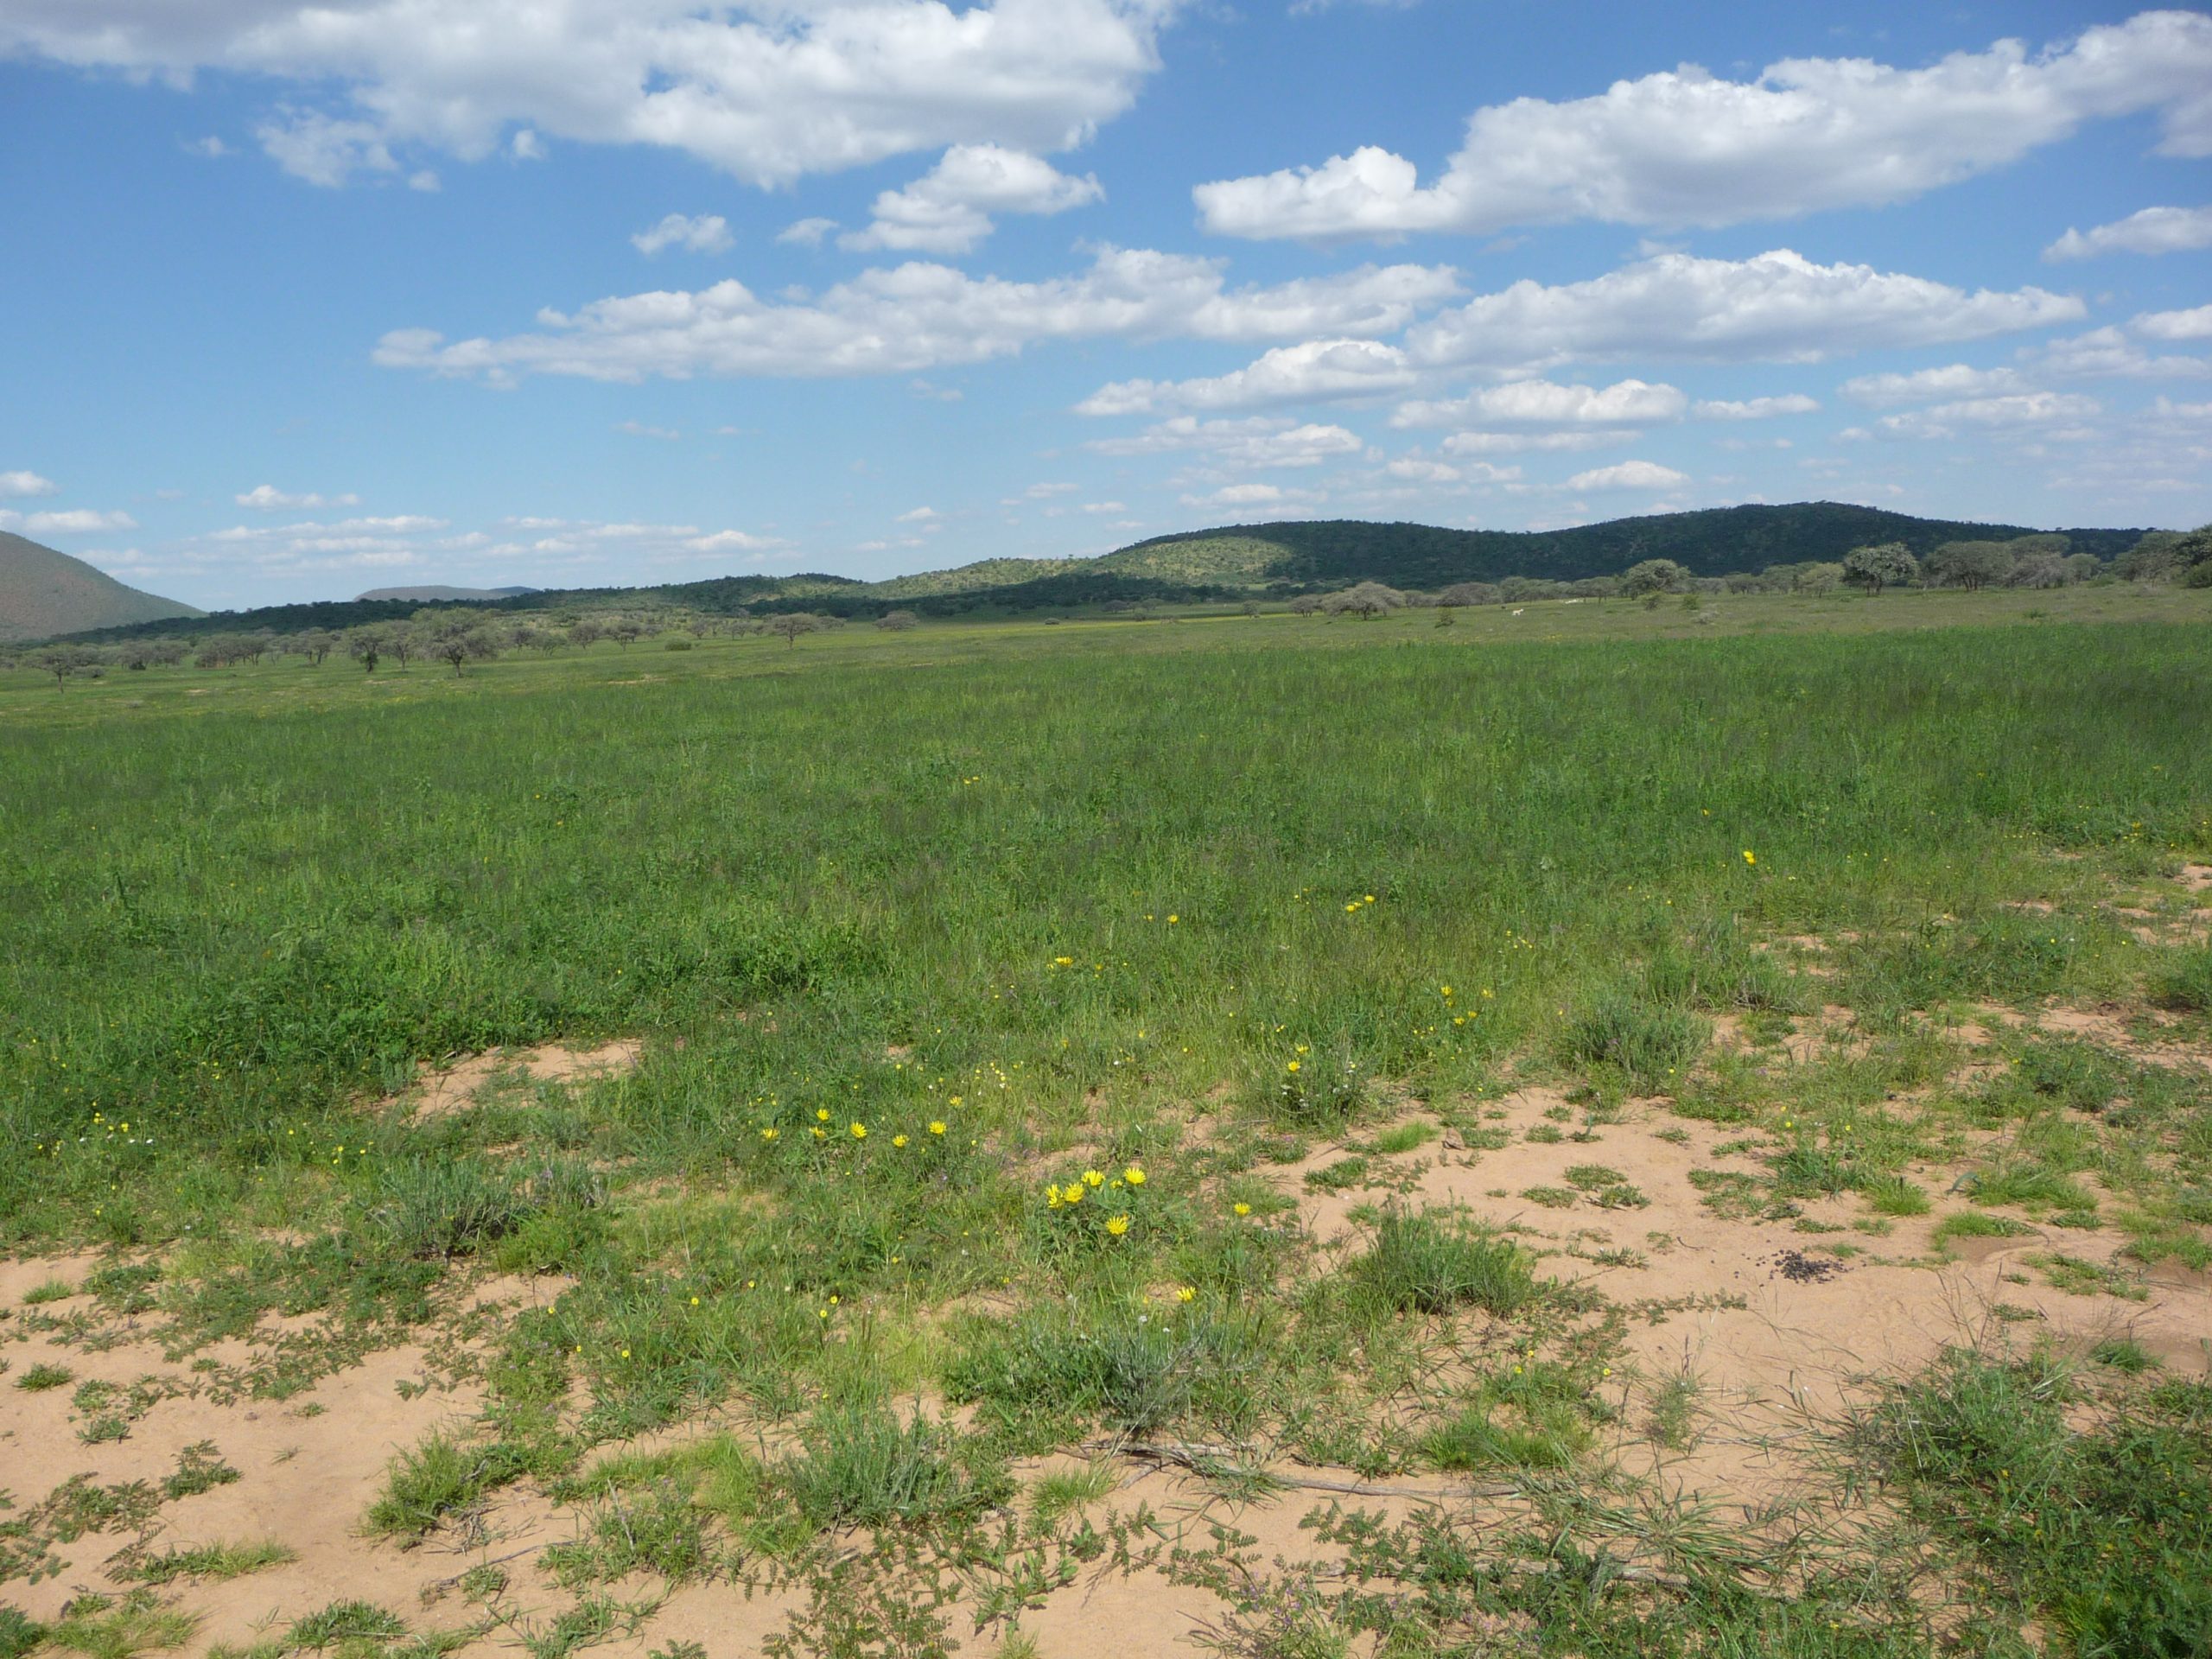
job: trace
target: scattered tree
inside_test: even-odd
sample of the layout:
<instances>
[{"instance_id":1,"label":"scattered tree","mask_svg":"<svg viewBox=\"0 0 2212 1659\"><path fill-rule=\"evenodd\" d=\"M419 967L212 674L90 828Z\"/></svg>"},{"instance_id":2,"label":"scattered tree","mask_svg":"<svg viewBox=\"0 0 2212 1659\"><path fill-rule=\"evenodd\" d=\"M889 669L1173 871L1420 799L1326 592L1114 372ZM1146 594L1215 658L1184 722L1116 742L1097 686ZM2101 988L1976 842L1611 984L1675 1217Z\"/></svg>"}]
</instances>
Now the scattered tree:
<instances>
[{"instance_id":1,"label":"scattered tree","mask_svg":"<svg viewBox=\"0 0 2212 1659\"><path fill-rule=\"evenodd\" d=\"M918 619L913 612L902 609L888 611L878 619L875 625L880 630L890 632L904 632L918 626Z\"/></svg>"},{"instance_id":2,"label":"scattered tree","mask_svg":"<svg viewBox=\"0 0 2212 1659\"><path fill-rule=\"evenodd\" d=\"M1332 614L1351 613L1366 620L1406 606L1407 601L1404 593L1376 582L1363 582L1347 590L1330 595L1324 604L1324 608Z\"/></svg>"},{"instance_id":3,"label":"scattered tree","mask_svg":"<svg viewBox=\"0 0 2212 1659\"><path fill-rule=\"evenodd\" d=\"M1927 575L1931 582L1963 588L1974 592L1988 583L2005 581L2012 575L2017 554L2005 543L1985 540L1944 543L1931 553L1927 563Z\"/></svg>"},{"instance_id":4,"label":"scattered tree","mask_svg":"<svg viewBox=\"0 0 2212 1659\"><path fill-rule=\"evenodd\" d=\"M480 628L468 626L443 632L433 645L433 655L453 666L456 675L461 676L468 662L490 659L497 656L496 645Z\"/></svg>"},{"instance_id":5,"label":"scattered tree","mask_svg":"<svg viewBox=\"0 0 2212 1659\"><path fill-rule=\"evenodd\" d=\"M818 619L806 612L780 613L772 618L767 625L770 632L786 640L787 645L795 647L797 639L802 635L817 631L820 626Z\"/></svg>"},{"instance_id":6,"label":"scattered tree","mask_svg":"<svg viewBox=\"0 0 2212 1659\"><path fill-rule=\"evenodd\" d=\"M30 660L33 666L54 677L58 691L64 690L68 678L91 670L98 660L96 653L81 646L54 646L35 653Z\"/></svg>"},{"instance_id":7,"label":"scattered tree","mask_svg":"<svg viewBox=\"0 0 2212 1659\"><path fill-rule=\"evenodd\" d=\"M1687 568L1674 560L1662 558L1643 561L1630 566L1621 576L1621 592L1630 597L1642 597L1678 590L1686 585L1690 575Z\"/></svg>"},{"instance_id":8,"label":"scattered tree","mask_svg":"<svg viewBox=\"0 0 2212 1659\"><path fill-rule=\"evenodd\" d=\"M1319 613L1323 607L1323 601L1320 595L1307 594L1298 596L1292 601L1289 608L1293 614L1308 616Z\"/></svg>"},{"instance_id":9,"label":"scattered tree","mask_svg":"<svg viewBox=\"0 0 2212 1659\"><path fill-rule=\"evenodd\" d=\"M1843 569L1846 579L1865 587L1870 597L1878 595L1889 584L1905 585L1918 575L1918 562L1903 543L1892 542L1853 549L1845 556Z\"/></svg>"},{"instance_id":10,"label":"scattered tree","mask_svg":"<svg viewBox=\"0 0 2212 1659\"><path fill-rule=\"evenodd\" d=\"M347 644L349 655L363 664L365 674L372 675L385 648L385 639L380 632L370 628L355 632L349 639Z\"/></svg>"}]
</instances>

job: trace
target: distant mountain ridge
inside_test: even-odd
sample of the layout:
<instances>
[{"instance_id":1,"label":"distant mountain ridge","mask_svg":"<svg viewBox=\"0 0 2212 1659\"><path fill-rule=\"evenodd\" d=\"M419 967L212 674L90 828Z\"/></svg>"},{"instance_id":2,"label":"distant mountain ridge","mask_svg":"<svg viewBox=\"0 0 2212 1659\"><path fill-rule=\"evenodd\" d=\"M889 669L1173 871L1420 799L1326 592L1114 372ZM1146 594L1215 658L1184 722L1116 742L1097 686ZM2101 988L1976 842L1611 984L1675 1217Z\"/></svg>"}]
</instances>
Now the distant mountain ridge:
<instances>
[{"instance_id":1,"label":"distant mountain ridge","mask_svg":"<svg viewBox=\"0 0 2212 1659\"><path fill-rule=\"evenodd\" d=\"M1187 602L1282 597L1344 588L1366 580L1416 590L1516 576L1569 581L1616 574L1643 558L1672 558L1700 576L1759 570L1771 564L1840 561L1853 547L1896 540L1923 557L1946 541L2005 539L2047 531L2031 526L1924 518L1878 508L1826 502L1747 505L1625 518L1547 531L1500 531L1347 519L1221 527L1156 537L1096 557L990 560L871 582L826 574L728 576L649 588L528 590L475 604L509 613L672 603L711 613L811 610L864 616L897 607L931 614L1020 612L1128 602ZM424 601L407 595L497 590L381 589L354 601L286 605L205 617L181 632L337 628L402 620ZM2108 560L2134 545L2142 529L2065 529L2074 548ZM121 633L157 632L146 624Z\"/></svg>"},{"instance_id":2,"label":"distant mountain ridge","mask_svg":"<svg viewBox=\"0 0 2212 1659\"><path fill-rule=\"evenodd\" d=\"M126 586L83 561L12 533L0 532L0 643L42 639L53 636L203 616L196 608Z\"/></svg>"},{"instance_id":3,"label":"distant mountain ridge","mask_svg":"<svg viewBox=\"0 0 2212 1659\"><path fill-rule=\"evenodd\" d=\"M410 587L394 587L370 590L357 595L355 602L389 601L421 602L441 601L478 602L512 598L540 590L524 585L484 588L432 584Z\"/></svg>"}]
</instances>

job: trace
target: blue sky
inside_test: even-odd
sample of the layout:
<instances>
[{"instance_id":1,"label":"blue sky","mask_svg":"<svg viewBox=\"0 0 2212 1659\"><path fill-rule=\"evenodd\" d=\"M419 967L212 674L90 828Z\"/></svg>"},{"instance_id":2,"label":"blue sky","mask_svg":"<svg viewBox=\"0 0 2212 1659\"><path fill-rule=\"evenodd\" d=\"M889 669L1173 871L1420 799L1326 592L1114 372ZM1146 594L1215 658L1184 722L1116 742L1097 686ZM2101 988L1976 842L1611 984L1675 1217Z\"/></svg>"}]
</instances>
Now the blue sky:
<instances>
[{"instance_id":1,"label":"blue sky","mask_svg":"<svg viewBox=\"0 0 2212 1659\"><path fill-rule=\"evenodd\" d=\"M2033 524L2194 525L2212 512L2212 15L2113 6L1636 6L1517 0L0 0L0 302L10 322L0 410L0 522L160 593L225 608L405 583L584 585L816 569L871 577L993 556L1093 554L1168 530L1286 518L1382 518L1517 530L1735 501L1830 499Z\"/></svg>"}]
</instances>

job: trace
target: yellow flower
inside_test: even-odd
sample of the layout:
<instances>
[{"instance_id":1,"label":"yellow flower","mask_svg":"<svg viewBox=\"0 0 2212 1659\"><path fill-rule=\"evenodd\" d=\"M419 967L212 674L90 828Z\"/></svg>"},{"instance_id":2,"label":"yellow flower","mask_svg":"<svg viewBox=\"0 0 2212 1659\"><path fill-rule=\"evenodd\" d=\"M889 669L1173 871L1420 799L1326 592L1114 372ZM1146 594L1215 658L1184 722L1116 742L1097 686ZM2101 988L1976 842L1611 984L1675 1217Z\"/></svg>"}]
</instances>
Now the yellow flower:
<instances>
[{"instance_id":1,"label":"yellow flower","mask_svg":"<svg viewBox=\"0 0 2212 1659\"><path fill-rule=\"evenodd\" d=\"M760 1134L762 1139L766 1141L772 1141L778 1138L779 1130L772 1127L768 1127L761 1129Z\"/></svg>"},{"instance_id":2,"label":"yellow flower","mask_svg":"<svg viewBox=\"0 0 2212 1659\"><path fill-rule=\"evenodd\" d=\"M620 1357L626 1359L631 1357L631 1350L626 1347L620 1351Z\"/></svg>"},{"instance_id":3,"label":"yellow flower","mask_svg":"<svg viewBox=\"0 0 2212 1659\"><path fill-rule=\"evenodd\" d=\"M1287 1071L1294 1074L1300 1070L1300 1062L1295 1058L1287 1063Z\"/></svg>"},{"instance_id":4,"label":"yellow flower","mask_svg":"<svg viewBox=\"0 0 2212 1659\"><path fill-rule=\"evenodd\" d=\"M1071 966L1073 958L1063 956L1054 958L1055 965L1061 966Z\"/></svg>"},{"instance_id":5,"label":"yellow flower","mask_svg":"<svg viewBox=\"0 0 2212 1659\"><path fill-rule=\"evenodd\" d=\"M1124 1170L1123 1178L1130 1187L1140 1187L1144 1185L1147 1178L1144 1170L1139 1165L1132 1164Z\"/></svg>"},{"instance_id":6,"label":"yellow flower","mask_svg":"<svg viewBox=\"0 0 2212 1659\"><path fill-rule=\"evenodd\" d=\"M1109 1218L1106 1224L1106 1229L1109 1235L1118 1237L1127 1233L1130 1224L1130 1217L1125 1213L1116 1215Z\"/></svg>"},{"instance_id":7,"label":"yellow flower","mask_svg":"<svg viewBox=\"0 0 2212 1659\"><path fill-rule=\"evenodd\" d=\"M1102 1173L1095 1169L1086 1169L1082 1178L1085 1185L1094 1189L1103 1185L1105 1179Z\"/></svg>"},{"instance_id":8,"label":"yellow flower","mask_svg":"<svg viewBox=\"0 0 2212 1659\"><path fill-rule=\"evenodd\" d=\"M818 1141L827 1140L827 1131L817 1125L811 1131L813 1137Z\"/></svg>"},{"instance_id":9,"label":"yellow flower","mask_svg":"<svg viewBox=\"0 0 2212 1659\"><path fill-rule=\"evenodd\" d=\"M1757 861L1754 853L1749 849L1744 849L1742 855L1748 868L1755 866Z\"/></svg>"},{"instance_id":10,"label":"yellow flower","mask_svg":"<svg viewBox=\"0 0 2212 1659\"><path fill-rule=\"evenodd\" d=\"M1346 912L1356 912L1359 906L1356 903L1347 903L1344 907Z\"/></svg>"},{"instance_id":11,"label":"yellow flower","mask_svg":"<svg viewBox=\"0 0 2212 1659\"><path fill-rule=\"evenodd\" d=\"M1189 1286L1178 1287L1176 1294L1179 1302L1188 1303L1194 1300L1196 1294L1195 1289Z\"/></svg>"},{"instance_id":12,"label":"yellow flower","mask_svg":"<svg viewBox=\"0 0 2212 1659\"><path fill-rule=\"evenodd\" d=\"M695 1307L700 1306L700 1298L695 1294L690 1300L690 1305Z\"/></svg>"},{"instance_id":13,"label":"yellow flower","mask_svg":"<svg viewBox=\"0 0 2212 1659\"><path fill-rule=\"evenodd\" d=\"M864 1123L855 1121L850 1126L850 1134L855 1140L864 1140L869 1132Z\"/></svg>"},{"instance_id":14,"label":"yellow flower","mask_svg":"<svg viewBox=\"0 0 2212 1659\"><path fill-rule=\"evenodd\" d=\"M1168 925L1174 925L1179 923L1179 915L1172 913L1167 918Z\"/></svg>"},{"instance_id":15,"label":"yellow flower","mask_svg":"<svg viewBox=\"0 0 2212 1659\"><path fill-rule=\"evenodd\" d=\"M943 1136L946 1132L946 1125L941 1121L932 1121L928 1126L928 1132L933 1135Z\"/></svg>"},{"instance_id":16,"label":"yellow flower","mask_svg":"<svg viewBox=\"0 0 2212 1659\"><path fill-rule=\"evenodd\" d=\"M904 1133L894 1135L892 1144L896 1148L904 1148L908 1143L908 1138Z\"/></svg>"},{"instance_id":17,"label":"yellow flower","mask_svg":"<svg viewBox=\"0 0 2212 1659\"><path fill-rule=\"evenodd\" d=\"M1235 1214L1239 1217L1249 1217L1252 1211L1249 1203L1239 1202L1233 1205Z\"/></svg>"},{"instance_id":18,"label":"yellow flower","mask_svg":"<svg viewBox=\"0 0 2212 1659\"><path fill-rule=\"evenodd\" d=\"M1078 1205L1084 1198L1084 1190L1079 1183L1070 1182L1063 1192L1064 1202L1071 1205Z\"/></svg>"},{"instance_id":19,"label":"yellow flower","mask_svg":"<svg viewBox=\"0 0 2212 1659\"><path fill-rule=\"evenodd\" d=\"M816 1116L818 1122L824 1122L830 1121L830 1114L826 1108L817 1109Z\"/></svg>"},{"instance_id":20,"label":"yellow flower","mask_svg":"<svg viewBox=\"0 0 2212 1659\"><path fill-rule=\"evenodd\" d=\"M1375 895L1369 893L1363 896L1363 902L1370 905L1376 902Z\"/></svg>"}]
</instances>

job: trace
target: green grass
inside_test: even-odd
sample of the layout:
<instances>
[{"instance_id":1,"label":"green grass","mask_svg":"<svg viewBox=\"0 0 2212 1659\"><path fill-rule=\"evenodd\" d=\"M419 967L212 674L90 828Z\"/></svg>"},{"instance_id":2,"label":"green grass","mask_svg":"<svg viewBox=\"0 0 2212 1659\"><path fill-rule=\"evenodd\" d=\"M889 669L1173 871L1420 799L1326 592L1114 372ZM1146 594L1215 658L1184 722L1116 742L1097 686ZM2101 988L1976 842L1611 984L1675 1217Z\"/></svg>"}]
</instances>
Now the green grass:
<instances>
[{"instance_id":1,"label":"green grass","mask_svg":"<svg viewBox=\"0 0 2212 1659\"><path fill-rule=\"evenodd\" d=\"M224 1581L296 1560L296 1552L287 1546L269 1540L248 1544L218 1544L173 1548L160 1554L143 1557L130 1564L129 1575L148 1584L164 1585L183 1579Z\"/></svg>"},{"instance_id":2,"label":"green grass","mask_svg":"<svg viewBox=\"0 0 2212 1659\"><path fill-rule=\"evenodd\" d=\"M1427 1211L1391 1210L1376 1225L1370 1245L1347 1269L1348 1282L1392 1309L1436 1314L1469 1305L1496 1315L1510 1315L1534 1300L1538 1293L1527 1255L1513 1243L1492 1236L1455 1216Z\"/></svg>"},{"instance_id":3,"label":"green grass","mask_svg":"<svg viewBox=\"0 0 2212 1659\"><path fill-rule=\"evenodd\" d=\"M2015 1220L1976 1211L1963 1211L1946 1216L1937 1224L1931 1235L1931 1243L1939 1250L1955 1239L1973 1237L2011 1237L2029 1236L2033 1230Z\"/></svg>"},{"instance_id":4,"label":"green grass","mask_svg":"<svg viewBox=\"0 0 2212 1659\"><path fill-rule=\"evenodd\" d=\"M486 1445L467 1442L444 1434L433 1434L415 1447L397 1453L389 1465L384 1487L365 1515L367 1530L406 1543L418 1542L435 1527L471 1513L489 1492L518 1477L524 1466L519 1452L504 1441Z\"/></svg>"},{"instance_id":5,"label":"green grass","mask_svg":"<svg viewBox=\"0 0 2212 1659\"><path fill-rule=\"evenodd\" d=\"M67 1386L73 1379L73 1373L65 1367L48 1362L41 1362L27 1369L16 1379L15 1385L19 1389L32 1392L48 1391Z\"/></svg>"},{"instance_id":6,"label":"green grass","mask_svg":"<svg viewBox=\"0 0 2212 1659\"><path fill-rule=\"evenodd\" d=\"M2164 1656L2212 1650L2212 1393L2201 1382L2167 1382L2088 1400L2062 1368L1955 1351L1927 1376L1897 1388L1892 1399L1861 1425L1861 1454L1902 1484L1918 1514L1932 1529L1970 1551L1984 1594L1999 1601L1990 1627L2024 1612L2042 1618L2069 1654Z\"/></svg>"}]
</instances>

